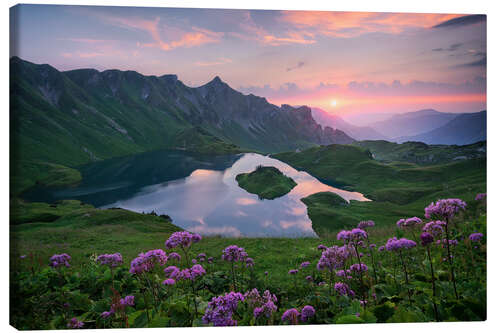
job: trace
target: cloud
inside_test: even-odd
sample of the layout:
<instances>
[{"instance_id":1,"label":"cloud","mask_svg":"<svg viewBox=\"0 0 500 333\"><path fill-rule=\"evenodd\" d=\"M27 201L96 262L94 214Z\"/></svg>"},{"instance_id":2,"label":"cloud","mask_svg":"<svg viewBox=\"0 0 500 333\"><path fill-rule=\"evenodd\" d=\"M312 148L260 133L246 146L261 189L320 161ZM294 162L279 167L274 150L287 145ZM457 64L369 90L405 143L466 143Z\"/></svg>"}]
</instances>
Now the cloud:
<instances>
[{"instance_id":1,"label":"cloud","mask_svg":"<svg viewBox=\"0 0 500 333\"><path fill-rule=\"evenodd\" d=\"M340 38L347 38L359 36L367 33L380 32L394 34L398 34L413 28L428 28L434 26L439 23L460 16L453 14L425 14L403 13L352 12L301 11L282 11L280 20L296 28L305 29L314 37L321 35Z\"/></svg>"},{"instance_id":2,"label":"cloud","mask_svg":"<svg viewBox=\"0 0 500 333\"><path fill-rule=\"evenodd\" d=\"M143 31L149 34L153 41L151 42L137 42L137 47L150 47L159 48L165 51L169 51L178 48L183 47L188 48L210 43L216 43L220 41L224 33L211 31L209 30L196 27L192 27L190 32L175 27L171 27L164 24L160 25L161 21L159 17L153 20L149 20L137 18L126 18L114 16L101 16L101 18L109 23L126 29ZM168 31L170 35L176 35L170 37L168 41L165 41L164 36Z\"/></svg>"},{"instance_id":3,"label":"cloud","mask_svg":"<svg viewBox=\"0 0 500 333\"><path fill-rule=\"evenodd\" d=\"M463 44L464 43L456 43L451 45L447 48L438 48L432 49L432 51L439 52L444 51L448 51L452 52L455 51L460 48Z\"/></svg>"},{"instance_id":4,"label":"cloud","mask_svg":"<svg viewBox=\"0 0 500 333\"><path fill-rule=\"evenodd\" d=\"M486 67L487 63L485 54L480 60L475 61L457 65L452 67L458 68L477 67Z\"/></svg>"},{"instance_id":5,"label":"cloud","mask_svg":"<svg viewBox=\"0 0 500 333\"><path fill-rule=\"evenodd\" d=\"M229 35L246 40L251 40L271 46L276 46L294 44L298 44L307 45L316 43L313 35L307 31L295 30L287 30L278 36L268 31L261 26L257 25L253 19L250 12L246 12L243 19L239 25L241 32L230 32Z\"/></svg>"},{"instance_id":6,"label":"cloud","mask_svg":"<svg viewBox=\"0 0 500 333\"><path fill-rule=\"evenodd\" d=\"M486 21L486 15L465 15L467 16L462 16L454 18L448 20L433 26L433 28L451 28L464 26Z\"/></svg>"},{"instance_id":7,"label":"cloud","mask_svg":"<svg viewBox=\"0 0 500 333\"><path fill-rule=\"evenodd\" d=\"M304 61L300 61L294 66L286 68L286 72L292 71L293 70L298 69L304 66L305 64L305 62Z\"/></svg>"},{"instance_id":8,"label":"cloud","mask_svg":"<svg viewBox=\"0 0 500 333\"><path fill-rule=\"evenodd\" d=\"M429 96L452 95L456 96L463 95L482 94L486 93L486 82L485 78L477 76L474 80L460 83L445 83L430 81L421 81L415 80L405 83L395 80L391 83L363 81L352 81L346 85L342 85L331 83L322 83L310 88L303 88L293 82L289 82L276 87L272 87L268 84L261 86L255 86L239 87L239 90L245 93L250 93L273 100L285 100L288 98L296 98L314 96L314 98L321 98L321 96L342 96L355 99L356 96L399 97ZM469 67L474 66L470 64L465 64Z\"/></svg>"},{"instance_id":9,"label":"cloud","mask_svg":"<svg viewBox=\"0 0 500 333\"><path fill-rule=\"evenodd\" d=\"M65 52L61 54L62 57L69 58L77 57L78 58L92 58L106 55L106 53L94 52L83 52L77 51L72 53L70 52Z\"/></svg>"},{"instance_id":10,"label":"cloud","mask_svg":"<svg viewBox=\"0 0 500 333\"><path fill-rule=\"evenodd\" d=\"M116 42L116 40L108 39L101 39L83 38L58 38L58 40L75 42L78 43L94 44L107 43Z\"/></svg>"},{"instance_id":11,"label":"cloud","mask_svg":"<svg viewBox=\"0 0 500 333\"><path fill-rule=\"evenodd\" d=\"M232 63L232 60L228 58L220 58L215 61L209 62L199 61L195 63L195 65L200 67L211 66L223 65L225 64Z\"/></svg>"}]
</instances>

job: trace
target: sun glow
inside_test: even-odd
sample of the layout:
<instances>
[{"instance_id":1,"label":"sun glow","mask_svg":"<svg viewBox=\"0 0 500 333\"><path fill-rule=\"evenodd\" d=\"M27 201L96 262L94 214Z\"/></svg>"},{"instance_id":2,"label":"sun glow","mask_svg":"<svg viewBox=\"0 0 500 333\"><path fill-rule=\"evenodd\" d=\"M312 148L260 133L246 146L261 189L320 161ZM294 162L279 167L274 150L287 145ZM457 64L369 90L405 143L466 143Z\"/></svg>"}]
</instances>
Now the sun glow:
<instances>
[{"instance_id":1,"label":"sun glow","mask_svg":"<svg viewBox=\"0 0 500 333\"><path fill-rule=\"evenodd\" d=\"M330 104L332 107L336 107L337 105L337 101L336 100L332 100L330 103Z\"/></svg>"}]
</instances>

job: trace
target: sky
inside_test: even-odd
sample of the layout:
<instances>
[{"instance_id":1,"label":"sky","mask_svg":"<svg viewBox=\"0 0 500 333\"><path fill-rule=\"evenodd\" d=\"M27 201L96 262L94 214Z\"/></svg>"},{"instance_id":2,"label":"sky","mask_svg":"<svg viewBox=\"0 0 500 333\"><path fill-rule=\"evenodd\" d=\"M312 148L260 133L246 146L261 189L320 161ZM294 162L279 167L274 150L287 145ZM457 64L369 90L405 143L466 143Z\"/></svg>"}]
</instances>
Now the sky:
<instances>
[{"instance_id":1,"label":"sky","mask_svg":"<svg viewBox=\"0 0 500 333\"><path fill-rule=\"evenodd\" d=\"M176 74L182 82L191 87L203 85L218 76L232 87L244 93L262 96L273 104L307 105L349 118L372 114L406 112L430 108L445 112L476 112L486 109L486 15L355 12L242 10L38 5L19 5L11 9L11 55L36 63L47 63L60 70L83 68L134 70L146 75Z\"/></svg>"}]
</instances>

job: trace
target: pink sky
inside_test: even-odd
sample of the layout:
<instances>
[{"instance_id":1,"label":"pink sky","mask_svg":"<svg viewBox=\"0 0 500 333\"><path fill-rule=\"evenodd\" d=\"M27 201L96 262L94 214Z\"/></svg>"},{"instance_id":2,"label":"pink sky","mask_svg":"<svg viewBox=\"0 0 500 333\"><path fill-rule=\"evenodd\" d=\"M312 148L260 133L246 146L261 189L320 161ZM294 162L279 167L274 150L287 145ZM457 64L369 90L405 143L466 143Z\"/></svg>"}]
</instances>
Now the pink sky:
<instances>
[{"instance_id":1,"label":"pink sky","mask_svg":"<svg viewBox=\"0 0 500 333\"><path fill-rule=\"evenodd\" d=\"M147 75L175 74L188 86L199 86L218 76L235 89L265 97L275 104L307 105L343 115L371 112L405 112L428 108L449 112L476 112L486 108L486 17L481 15L347 12L227 10L204 9L22 5L11 10L12 21L11 28L17 39L11 54L36 63L48 63L61 70L84 68L134 70Z\"/></svg>"}]
</instances>

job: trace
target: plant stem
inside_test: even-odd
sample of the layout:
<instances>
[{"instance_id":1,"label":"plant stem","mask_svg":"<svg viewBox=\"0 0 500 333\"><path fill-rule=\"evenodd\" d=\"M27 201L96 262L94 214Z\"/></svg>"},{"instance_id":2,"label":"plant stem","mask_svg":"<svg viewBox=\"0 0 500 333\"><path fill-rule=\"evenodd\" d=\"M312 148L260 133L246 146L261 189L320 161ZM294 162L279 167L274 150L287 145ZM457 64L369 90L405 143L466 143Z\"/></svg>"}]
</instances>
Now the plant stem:
<instances>
[{"instance_id":1,"label":"plant stem","mask_svg":"<svg viewBox=\"0 0 500 333\"><path fill-rule=\"evenodd\" d=\"M402 253L401 249L400 252L399 250L401 260L405 275L405 281L407 286L409 302L411 303L411 291L409 287L409 281L408 274L406 266Z\"/></svg>"},{"instance_id":2,"label":"plant stem","mask_svg":"<svg viewBox=\"0 0 500 333\"><path fill-rule=\"evenodd\" d=\"M451 255L450 244L449 233L448 228L449 220L450 219L446 218L445 230L446 234L446 239L448 262L450 268L454 291L456 299L458 300L458 293L457 291L455 277L453 264Z\"/></svg>"},{"instance_id":3,"label":"plant stem","mask_svg":"<svg viewBox=\"0 0 500 333\"><path fill-rule=\"evenodd\" d=\"M435 315L436 321L439 321L439 317L436 302L435 303L436 294L435 279L433 267L430 250L429 246L426 246L427 250L427 253L430 264L432 282L433 294L433 300L432 298Z\"/></svg>"}]
</instances>

